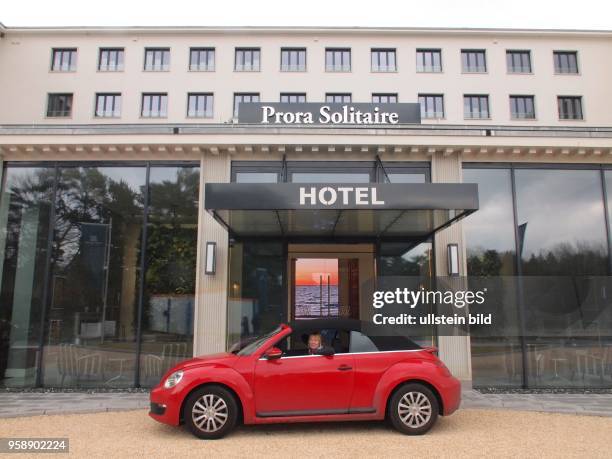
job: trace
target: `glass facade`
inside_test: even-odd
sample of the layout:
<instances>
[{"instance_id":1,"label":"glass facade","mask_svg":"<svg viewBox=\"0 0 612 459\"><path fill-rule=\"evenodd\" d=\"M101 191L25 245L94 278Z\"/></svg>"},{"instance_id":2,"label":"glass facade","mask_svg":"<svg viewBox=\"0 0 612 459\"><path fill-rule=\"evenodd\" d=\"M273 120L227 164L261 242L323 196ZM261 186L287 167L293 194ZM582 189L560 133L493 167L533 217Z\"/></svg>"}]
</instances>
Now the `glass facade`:
<instances>
[{"instance_id":1,"label":"glass facade","mask_svg":"<svg viewBox=\"0 0 612 459\"><path fill-rule=\"evenodd\" d=\"M607 195L610 172L596 167L568 167L550 166L528 168L517 165L493 167L468 166L464 171L464 182L479 183L480 210L464 222L468 257L468 272L470 288L486 285L495 296L487 304L501 318L494 333L484 337L471 333L473 382L475 386L580 387L612 387L611 363L612 335L612 302L608 299L610 286L609 221Z\"/></svg>"},{"instance_id":2,"label":"glass facade","mask_svg":"<svg viewBox=\"0 0 612 459\"><path fill-rule=\"evenodd\" d=\"M155 384L169 366L191 355L195 282L199 170L195 165L166 166L153 163L128 166L115 163L83 167L60 164L43 167L24 167L10 163L5 169L2 197L0 203L0 247L4 252L1 282L0 386L91 386L126 387Z\"/></svg>"}]
</instances>

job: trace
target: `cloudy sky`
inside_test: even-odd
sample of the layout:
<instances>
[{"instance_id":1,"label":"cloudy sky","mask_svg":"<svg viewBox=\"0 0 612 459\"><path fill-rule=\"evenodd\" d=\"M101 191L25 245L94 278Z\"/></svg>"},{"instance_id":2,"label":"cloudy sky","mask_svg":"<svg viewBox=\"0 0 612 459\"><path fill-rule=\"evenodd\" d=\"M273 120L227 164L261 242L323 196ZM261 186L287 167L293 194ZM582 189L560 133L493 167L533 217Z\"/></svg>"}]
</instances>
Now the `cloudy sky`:
<instances>
[{"instance_id":1,"label":"cloudy sky","mask_svg":"<svg viewBox=\"0 0 612 459\"><path fill-rule=\"evenodd\" d=\"M72 0L1 0L0 21L7 26L107 26L152 25L174 26L189 25L252 26L275 25L298 26L342 26L464 27L539 28L591 29L612 29L612 1L608 0L433 0L426 1L402 0L234 0L229 1L205 0L106 0L102 1Z\"/></svg>"}]
</instances>

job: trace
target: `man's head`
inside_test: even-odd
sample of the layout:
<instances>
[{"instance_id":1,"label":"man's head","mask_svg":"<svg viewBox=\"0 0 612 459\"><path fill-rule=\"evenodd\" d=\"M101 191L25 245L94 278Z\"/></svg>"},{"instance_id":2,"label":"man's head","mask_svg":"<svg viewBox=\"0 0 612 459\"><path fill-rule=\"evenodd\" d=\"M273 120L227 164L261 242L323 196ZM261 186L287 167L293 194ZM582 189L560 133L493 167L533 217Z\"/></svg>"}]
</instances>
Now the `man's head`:
<instances>
[{"instance_id":1,"label":"man's head","mask_svg":"<svg viewBox=\"0 0 612 459\"><path fill-rule=\"evenodd\" d=\"M321 334L317 332L309 334L308 344L308 348L312 350L315 350L321 347L322 341Z\"/></svg>"}]
</instances>

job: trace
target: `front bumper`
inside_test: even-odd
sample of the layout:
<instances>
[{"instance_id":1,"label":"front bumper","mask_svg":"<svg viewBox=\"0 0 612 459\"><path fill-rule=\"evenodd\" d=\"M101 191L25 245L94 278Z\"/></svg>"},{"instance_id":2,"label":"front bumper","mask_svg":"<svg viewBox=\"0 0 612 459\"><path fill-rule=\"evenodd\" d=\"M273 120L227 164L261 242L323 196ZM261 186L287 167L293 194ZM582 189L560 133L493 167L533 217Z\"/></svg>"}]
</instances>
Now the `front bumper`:
<instances>
[{"instance_id":1,"label":"front bumper","mask_svg":"<svg viewBox=\"0 0 612 459\"><path fill-rule=\"evenodd\" d=\"M149 416L159 422L171 425L179 425L180 421L180 410L182 402L182 398L179 393L172 390L165 389L158 386L151 390L150 395L150 407Z\"/></svg>"}]
</instances>

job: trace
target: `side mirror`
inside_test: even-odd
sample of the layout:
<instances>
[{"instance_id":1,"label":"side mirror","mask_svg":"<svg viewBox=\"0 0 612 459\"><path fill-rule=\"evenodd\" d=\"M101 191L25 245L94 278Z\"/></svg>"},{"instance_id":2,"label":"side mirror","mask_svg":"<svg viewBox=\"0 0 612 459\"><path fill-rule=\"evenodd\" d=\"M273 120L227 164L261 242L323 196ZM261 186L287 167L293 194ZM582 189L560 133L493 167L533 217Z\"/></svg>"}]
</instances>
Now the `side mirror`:
<instances>
[{"instance_id":1,"label":"side mirror","mask_svg":"<svg viewBox=\"0 0 612 459\"><path fill-rule=\"evenodd\" d=\"M264 357L268 360L273 360L280 359L282 355L282 350L276 347L273 347L269 349L264 353Z\"/></svg>"}]
</instances>

